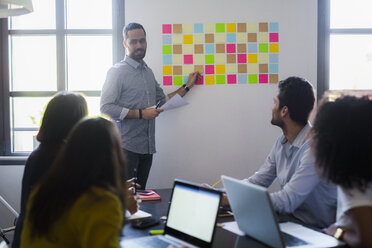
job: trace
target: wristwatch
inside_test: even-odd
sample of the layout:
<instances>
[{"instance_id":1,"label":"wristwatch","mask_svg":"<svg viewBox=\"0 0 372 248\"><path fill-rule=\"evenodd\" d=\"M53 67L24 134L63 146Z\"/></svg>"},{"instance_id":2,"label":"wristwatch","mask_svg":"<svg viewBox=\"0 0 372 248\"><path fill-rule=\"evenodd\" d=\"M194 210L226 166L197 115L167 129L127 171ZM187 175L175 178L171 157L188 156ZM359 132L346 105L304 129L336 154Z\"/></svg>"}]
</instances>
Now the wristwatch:
<instances>
[{"instance_id":1,"label":"wristwatch","mask_svg":"<svg viewBox=\"0 0 372 248\"><path fill-rule=\"evenodd\" d=\"M334 235L333 235L336 239L341 240L345 232L345 230L339 227L336 229L336 231Z\"/></svg>"},{"instance_id":2,"label":"wristwatch","mask_svg":"<svg viewBox=\"0 0 372 248\"><path fill-rule=\"evenodd\" d=\"M187 84L183 84L182 86L187 92L191 89L187 86L185 85Z\"/></svg>"}]
</instances>

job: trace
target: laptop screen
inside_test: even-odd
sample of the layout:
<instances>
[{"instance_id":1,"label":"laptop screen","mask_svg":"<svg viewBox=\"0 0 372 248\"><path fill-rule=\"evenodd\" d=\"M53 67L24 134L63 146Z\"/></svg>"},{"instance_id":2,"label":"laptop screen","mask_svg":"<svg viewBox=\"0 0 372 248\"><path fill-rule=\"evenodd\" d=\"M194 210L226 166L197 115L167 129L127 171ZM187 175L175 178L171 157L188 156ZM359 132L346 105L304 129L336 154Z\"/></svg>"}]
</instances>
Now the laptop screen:
<instances>
[{"instance_id":1,"label":"laptop screen","mask_svg":"<svg viewBox=\"0 0 372 248\"><path fill-rule=\"evenodd\" d=\"M201 240L211 244L215 226L221 196L219 192L203 188L185 184L180 184L176 182L173 191L170 208L168 214L167 227Z\"/></svg>"}]
</instances>

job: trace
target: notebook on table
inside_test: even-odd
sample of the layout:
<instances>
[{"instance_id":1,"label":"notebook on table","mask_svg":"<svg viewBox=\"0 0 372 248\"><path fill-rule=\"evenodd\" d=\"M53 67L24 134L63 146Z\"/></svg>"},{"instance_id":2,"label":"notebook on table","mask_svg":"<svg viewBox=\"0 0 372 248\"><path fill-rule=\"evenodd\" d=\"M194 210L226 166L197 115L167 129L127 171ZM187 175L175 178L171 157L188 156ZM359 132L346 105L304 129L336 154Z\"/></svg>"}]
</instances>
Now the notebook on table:
<instances>
[{"instance_id":1,"label":"notebook on table","mask_svg":"<svg viewBox=\"0 0 372 248\"><path fill-rule=\"evenodd\" d=\"M121 242L121 247L129 247L133 248L140 247L167 247L171 244L178 246L197 247L211 247L213 240L218 212L221 199L221 193L213 189L203 187L203 186L185 181L176 179L174 183L164 231L164 235L150 236L125 240Z\"/></svg>"},{"instance_id":2,"label":"notebook on table","mask_svg":"<svg viewBox=\"0 0 372 248\"><path fill-rule=\"evenodd\" d=\"M273 208L269 194L266 188L226 176L221 176L235 219L240 230L247 235L267 245L280 248L285 247L335 247L345 244L330 236L292 222L278 223L276 214Z\"/></svg>"}]
</instances>

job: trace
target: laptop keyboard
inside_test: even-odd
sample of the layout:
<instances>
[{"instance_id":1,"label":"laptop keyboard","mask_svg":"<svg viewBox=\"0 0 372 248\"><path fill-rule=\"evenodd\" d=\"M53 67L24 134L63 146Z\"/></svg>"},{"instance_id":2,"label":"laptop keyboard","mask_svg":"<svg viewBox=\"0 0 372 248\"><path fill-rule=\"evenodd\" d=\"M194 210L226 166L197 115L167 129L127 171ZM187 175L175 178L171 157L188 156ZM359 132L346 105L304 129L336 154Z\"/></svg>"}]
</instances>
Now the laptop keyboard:
<instances>
[{"instance_id":1,"label":"laptop keyboard","mask_svg":"<svg viewBox=\"0 0 372 248\"><path fill-rule=\"evenodd\" d=\"M285 245L288 246L297 246L309 244L309 243L296 237L291 235L284 232L282 232L282 236L284 240Z\"/></svg>"},{"instance_id":2,"label":"laptop keyboard","mask_svg":"<svg viewBox=\"0 0 372 248\"><path fill-rule=\"evenodd\" d=\"M141 240L141 247L148 248L155 248L153 247L160 248L167 248L172 243L167 242L160 238L155 236L155 237L148 238Z\"/></svg>"}]
</instances>

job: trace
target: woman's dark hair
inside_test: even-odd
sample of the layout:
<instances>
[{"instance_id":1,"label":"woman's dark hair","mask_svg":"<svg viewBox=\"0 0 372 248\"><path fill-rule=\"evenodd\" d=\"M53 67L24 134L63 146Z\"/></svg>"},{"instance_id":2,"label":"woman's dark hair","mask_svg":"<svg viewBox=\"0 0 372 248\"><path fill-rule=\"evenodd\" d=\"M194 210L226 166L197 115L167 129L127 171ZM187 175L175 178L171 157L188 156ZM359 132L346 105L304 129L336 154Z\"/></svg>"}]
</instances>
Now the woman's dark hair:
<instances>
[{"instance_id":1,"label":"woman's dark hair","mask_svg":"<svg viewBox=\"0 0 372 248\"><path fill-rule=\"evenodd\" d=\"M125 196L126 162L121 145L121 141L119 133L114 123L101 117L91 119L85 119L79 122L72 130L67 139L66 143L59 153L51 168L40 181L39 186L34 196L28 217L31 224L31 236L37 236L48 235L48 232L56 221L66 212L71 208L74 203L83 193L88 191L93 186L97 186L108 190L118 196L122 204L123 209L125 209Z\"/></svg>"},{"instance_id":2,"label":"woman's dark hair","mask_svg":"<svg viewBox=\"0 0 372 248\"><path fill-rule=\"evenodd\" d=\"M359 98L351 96L346 96L340 98L333 102L324 102L319 109L315 121L313 131L314 136L313 143L313 148L316 158L316 163L321 172L324 177L333 182L346 188L352 188L356 187L363 191L372 180L372 101L367 96Z\"/></svg>"},{"instance_id":3,"label":"woman's dark hair","mask_svg":"<svg viewBox=\"0 0 372 248\"><path fill-rule=\"evenodd\" d=\"M69 92L62 92L55 95L49 102L44 113L41 126L38 134L37 135L37 140L42 143L61 143L67 136L69 132L76 123L81 119L88 114L87 102L83 96L77 93Z\"/></svg>"},{"instance_id":4,"label":"woman's dark hair","mask_svg":"<svg viewBox=\"0 0 372 248\"><path fill-rule=\"evenodd\" d=\"M302 125L306 125L308 120L309 115L313 108L314 103L315 99L313 88L311 84L306 80L302 78L298 77L289 77L279 83L279 92L278 96L279 102L279 108L280 110L283 106L287 106L291 119L295 122Z\"/></svg>"}]
</instances>

